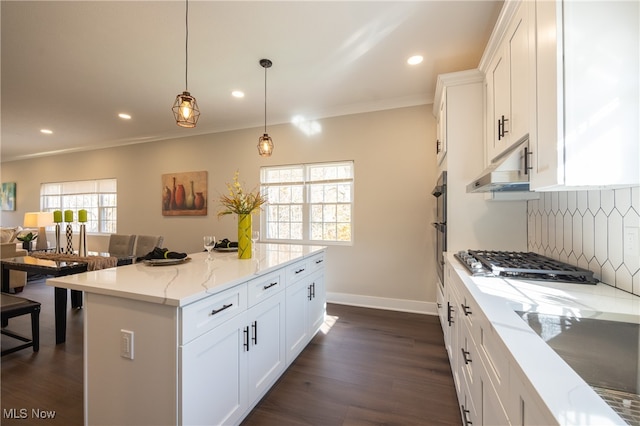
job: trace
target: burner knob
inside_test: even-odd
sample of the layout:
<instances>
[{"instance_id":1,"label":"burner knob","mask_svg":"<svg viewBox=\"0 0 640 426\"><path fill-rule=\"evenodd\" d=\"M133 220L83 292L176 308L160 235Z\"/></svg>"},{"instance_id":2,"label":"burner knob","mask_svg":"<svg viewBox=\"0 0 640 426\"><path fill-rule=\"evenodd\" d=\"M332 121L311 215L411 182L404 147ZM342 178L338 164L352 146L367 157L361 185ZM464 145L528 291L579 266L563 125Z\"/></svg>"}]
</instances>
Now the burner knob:
<instances>
[{"instance_id":1,"label":"burner knob","mask_svg":"<svg viewBox=\"0 0 640 426\"><path fill-rule=\"evenodd\" d=\"M482 269L482 265L481 262L477 261L475 261L470 264L470 265L472 269L477 270Z\"/></svg>"}]
</instances>

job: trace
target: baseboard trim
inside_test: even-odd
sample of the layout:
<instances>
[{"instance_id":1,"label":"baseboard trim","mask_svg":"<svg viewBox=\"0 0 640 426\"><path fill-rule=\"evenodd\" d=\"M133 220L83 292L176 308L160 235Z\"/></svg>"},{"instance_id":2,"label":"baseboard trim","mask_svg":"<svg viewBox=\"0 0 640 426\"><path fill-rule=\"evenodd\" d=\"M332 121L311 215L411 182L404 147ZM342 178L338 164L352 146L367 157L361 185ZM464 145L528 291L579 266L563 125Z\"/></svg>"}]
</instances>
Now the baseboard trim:
<instances>
[{"instance_id":1,"label":"baseboard trim","mask_svg":"<svg viewBox=\"0 0 640 426\"><path fill-rule=\"evenodd\" d=\"M378 297L340 293L326 292L327 303L331 303L371 308L397 311L430 315L438 315L436 303L432 302L426 302L402 299L383 298Z\"/></svg>"}]
</instances>

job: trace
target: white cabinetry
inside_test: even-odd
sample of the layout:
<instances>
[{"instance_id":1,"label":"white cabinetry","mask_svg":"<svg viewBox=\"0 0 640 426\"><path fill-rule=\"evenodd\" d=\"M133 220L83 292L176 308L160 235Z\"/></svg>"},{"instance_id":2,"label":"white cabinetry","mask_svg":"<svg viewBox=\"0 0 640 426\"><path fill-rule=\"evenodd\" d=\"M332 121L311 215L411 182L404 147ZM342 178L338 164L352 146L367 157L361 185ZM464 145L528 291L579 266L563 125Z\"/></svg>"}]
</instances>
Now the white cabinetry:
<instances>
[{"instance_id":1,"label":"white cabinetry","mask_svg":"<svg viewBox=\"0 0 640 426\"><path fill-rule=\"evenodd\" d=\"M530 55L533 37L529 16L530 5L526 2L518 5L501 43L490 63L486 76L487 97L486 101L487 113L487 133L486 138L487 164L513 145L521 140L529 134L531 108L533 108L532 99L532 67Z\"/></svg>"},{"instance_id":2,"label":"white cabinetry","mask_svg":"<svg viewBox=\"0 0 640 426\"><path fill-rule=\"evenodd\" d=\"M324 253L309 259L306 264L290 268L287 274L286 303L286 357L287 365L291 363L307 344L311 338L318 330L324 321L326 309L325 298L324 271L321 266L324 261Z\"/></svg>"},{"instance_id":3,"label":"white cabinetry","mask_svg":"<svg viewBox=\"0 0 640 426\"><path fill-rule=\"evenodd\" d=\"M180 424L236 424L247 411L270 387L285 369L284 322L285 318L284 293L279 285L279 276L273 274L239 286L242 294L247 295L246 287L253 289L254 299L260 302L221 323L216 327L181 347L180 419ZM224 299L239 293L236 287L197 303L210 306L209 316L223 315L231 309L230 303L210 304L208 299ZM201 311L201 305L190 308L186 307L183 319L192 310ZM198 322L186 321L185 330L197 326ZM262 289L262 296L258 296L257 289Z\"/></svg>"},{"instance_id":4,"label":"white cabinetry","mask_svg":"<svg viewBox=\"0 0 640 426\"><path fill-rule=\"evenodd\" d=\"M448 261L445 272L445 290L442 294L443 306L448 308L440 316L445 336L445 343L449 357L459 402L462 419L465 425L533 425L542 424L549 425L557 423L541 406L537 395L527 380L511 366L507 349L475 299Z\"/></svg>"},{"instance_id":5,"label":"white cabinetry","mask_svg":"<svg viewBox=\"0 0 640 426\"><path fill-rule=\"evenodd\" d=\"M446 104L446 88L444 88L442 96L440 101L438 113L436 115L437 130L436 149L436 154L437 164L440 165L445 157L447 150L447 137L446 126L447 120L446 113L447 115Z\"/></svg>"},{"instance_id":6,"label":"white cabinetry","mask_svg":"<svg viewBox=\"0 0 640 426\"><path fill-rule=\"evenodd\" d=\"M552 190L640 185L639 79L640 71L640 2L536 1L535 6L536 21L537 127L532 162L534 168L531 178L531 188L537 190Z\"/></svg>"},{"instance_id":7,"label":"white cabinetry","mask_svg":"<svg viewBox=\"0 0 640 426\"><path fill-rule=\"evenodd\" d=\"M213 261L222 279L216 284L212 278L206 292L202 292L202 277L211 275L210 265L205 259L206 254L194 254L194 260L175 269L143 270L136 266L122 267L117 276L130 275L129 279L121 279L122 288L130 289L153 273L162 274L169 284L161 283L158 288L164 299L152 298L144 293L138 298L130 298L130 293L102 294L99 286L84 289L85 293L85 424L187 425L204 424L239 424L282 374L295 356L287 353L287 333L292 323L304 325L304 338L297 343L295 355L303 349L320 327L325 316L324 251L310 247L310 253L291 262L285 260L257 273L253 262L230 259ZM121 336L124 331L135 333L135 349L131 358L121 355ZM171 286L183 288L193 284L193 292L183 292L188 303L180 304L182 300L165 298ZM302 298L287 298L287 291L299 284L303 288ZM154 275L142 288L153 287L158 275ZM292 314L302 312L301 319Z\"/></svg>"}]
</instances>

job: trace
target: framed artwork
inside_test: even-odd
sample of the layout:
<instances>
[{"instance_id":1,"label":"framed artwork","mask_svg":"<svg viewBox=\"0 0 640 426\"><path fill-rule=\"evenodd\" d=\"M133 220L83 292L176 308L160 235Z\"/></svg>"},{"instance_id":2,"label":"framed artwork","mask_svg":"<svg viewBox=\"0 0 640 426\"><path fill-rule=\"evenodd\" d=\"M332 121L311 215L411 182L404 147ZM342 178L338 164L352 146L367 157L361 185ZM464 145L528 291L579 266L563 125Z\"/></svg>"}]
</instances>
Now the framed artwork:
<instances>
[{"instance_id":1,"label":"framed artwork","mask_svg":"<svg viewBox=\"0 0 640 426\"><path fill-rule=\"evenodd\" d=\"M163 216L200 216L207 215L208 199L207 185L208 185L208 171L199 171L197 172L186 172L162 174L162 212Z\"/></svg>"},{"instance_id":2,"label":"framed artwork","mask_svg":"<svg viewBox=\"0 0 640 426\"><path fill-rule=\"evenodd\" d=\"M0 200L1 210L6 211L16 211L15 199L16 200L16 182L6 182L2 184L0 196Z\"/></svg>"}]
</instances>

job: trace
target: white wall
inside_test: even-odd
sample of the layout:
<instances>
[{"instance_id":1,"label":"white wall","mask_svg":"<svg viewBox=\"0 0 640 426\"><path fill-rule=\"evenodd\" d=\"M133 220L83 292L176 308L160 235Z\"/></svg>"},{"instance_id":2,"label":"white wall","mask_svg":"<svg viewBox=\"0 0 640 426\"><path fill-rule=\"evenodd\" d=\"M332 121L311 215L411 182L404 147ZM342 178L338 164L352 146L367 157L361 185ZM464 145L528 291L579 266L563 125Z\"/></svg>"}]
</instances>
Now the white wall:
<instances>
[{"instance_id":1,"label":"white wall","mask_svg":"<svg viewBox=\"0 0 640 426\"><path fill-rule=\"evenodd\" d=\"M434 139L435 125L431 105L320 119L321 133L309 137L292 125L269 126L268 131L275 143L274 155L266 160L258 156L256 146L263 129L252 129L190 137L115 148L2 163L1 182L17 182L17 211L1 213L2 226L21 225L24 212L39 210L40 183L114 177L118 179L118 233L165 235L164 246L176 251L194 252L202 249L202 235L214 233L218 238L236 239L235 217L229 216L217 220L217 197L226 191L225 182L231 182L236 168L240 171L241 178L250 188L259 183L259 166L342 160L355 160L354 245L346 247L332 246L328 251L327 290L333 298L351 303L427 311L435 300L434 230L430 225L435 215L435 199L430 194L436 178ZM161 174L202 170L209 172L209 216L164 217L161 213Z\"/></svg>"}]
</instances>

